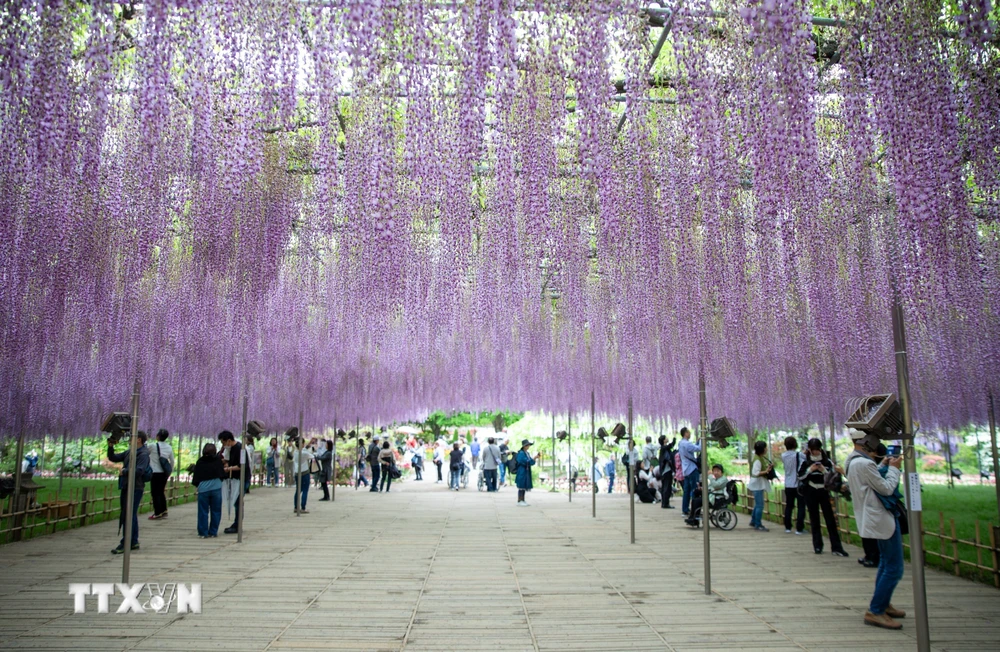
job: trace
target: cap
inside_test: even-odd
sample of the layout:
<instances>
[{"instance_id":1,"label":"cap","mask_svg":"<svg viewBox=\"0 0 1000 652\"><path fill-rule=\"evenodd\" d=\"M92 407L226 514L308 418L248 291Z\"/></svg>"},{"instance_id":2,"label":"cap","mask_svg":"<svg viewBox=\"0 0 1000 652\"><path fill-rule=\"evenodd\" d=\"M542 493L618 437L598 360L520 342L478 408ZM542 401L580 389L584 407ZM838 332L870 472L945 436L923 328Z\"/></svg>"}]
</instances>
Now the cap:
<instances>
[{"instance_id":1,"label":"cap","mask_svg":"<svg viewBox=\"0 0 1000 652\"><path fill-rule=\"evenodd\" d=\"M851 428L853 429L849 429L849 434L852 440L859 440L864 438L868 433L863 431Z\"/></svg>"},{"instance_id":2,"label":"cap","mask_svg":"<svg viewBox=\"0 0 1000 652\"><path fill-rule=\"evenodd\" d=\"M372 437L373 441L375 441L380 440L380 436L377 434L376 434Z\"/></svg>"}]
</instances>

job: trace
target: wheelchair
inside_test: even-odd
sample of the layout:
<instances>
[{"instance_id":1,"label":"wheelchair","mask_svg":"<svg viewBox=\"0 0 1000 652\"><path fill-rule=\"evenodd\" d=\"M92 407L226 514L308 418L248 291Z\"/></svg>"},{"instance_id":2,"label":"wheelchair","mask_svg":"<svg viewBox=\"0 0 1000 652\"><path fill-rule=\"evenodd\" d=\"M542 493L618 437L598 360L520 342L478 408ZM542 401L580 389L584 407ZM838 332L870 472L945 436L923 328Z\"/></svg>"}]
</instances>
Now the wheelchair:
<instances>
[{"instance_id":1,"label":"wheelchair","mask_svg":"<svg viewBox=\"0 0 1000 652\"><path fill-rule=\"evenodd\" d=\"M738 519L737 514L729 507L736 504L738 500L737 484L739 480L730 480L726 486L724 496L712 498L709 510L709 521L717 528L728 531L736 527ZM702 506L693 510L686 522L694 528L700 528L702 521Z\"/></svg>"}]
</instances>

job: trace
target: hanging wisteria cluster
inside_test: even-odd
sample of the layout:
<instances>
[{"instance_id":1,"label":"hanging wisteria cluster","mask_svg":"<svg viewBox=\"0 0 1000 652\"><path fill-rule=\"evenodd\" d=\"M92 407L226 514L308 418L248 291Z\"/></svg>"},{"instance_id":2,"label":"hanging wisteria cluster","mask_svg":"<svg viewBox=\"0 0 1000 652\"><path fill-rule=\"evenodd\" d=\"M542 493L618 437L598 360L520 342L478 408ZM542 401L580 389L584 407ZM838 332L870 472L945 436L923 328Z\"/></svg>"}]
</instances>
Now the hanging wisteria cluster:
<instances>
[{"instance_id":1,"label":"hanging wisteria cluster","mask_svg":"<svg viewBox=\"0 0 1000 652\"><path fill-rule=\"evenodd\" d=\"M150 0L112 3L63 0L3 0L0 14L0 432L92 434L102 413L126 408L133 381L141 379L143 423L198 434L235 426L245 393L254 417L276 426L304 418L312 426L413 418L435 408L583 409L593 388L600 410L621 414L629 396L640 414L696 419L698 374L706 376L710 416L730 415L744 428L794 426L841 417L848 398L896 388L890 314L894 290L906 309L916 419L949 427L984 419L987 392L1000 393L1000 63L994 10L988 1L875 0L847 3L795 0L689 0L670 5L584 0Z\"/></svg>"}]
</instances>

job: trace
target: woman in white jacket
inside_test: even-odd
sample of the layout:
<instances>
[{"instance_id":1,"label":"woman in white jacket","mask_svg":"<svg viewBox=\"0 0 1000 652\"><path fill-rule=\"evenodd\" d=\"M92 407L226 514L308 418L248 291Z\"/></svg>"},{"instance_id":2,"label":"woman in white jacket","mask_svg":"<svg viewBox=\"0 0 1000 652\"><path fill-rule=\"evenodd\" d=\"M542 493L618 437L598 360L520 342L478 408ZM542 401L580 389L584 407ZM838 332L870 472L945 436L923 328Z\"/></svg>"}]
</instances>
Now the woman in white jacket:
<instances>
[{"instance_id":1,"label":"woman in white jacket","mask_svg":"<svg viewBox=\"0 0 1000 652\"><path fill-rule=\"evenodd\" d=\"M903 574L903 549L899 522L896 515L887 510L880 495L886 497L893 496L900 480L901 459L897 457L886 458L881 465L886 467L884 475L871 457L880 442L875 434L852 430L851 435L856 448L847 458L845 466L853 500L855 516L860 536L878 540L880 559L873 596L864 618L864 624L895 630L901 629L902 625L894 619L905 617L905 612L894 607L891 603L893 592Z\"/></svg>"}]
</instances>

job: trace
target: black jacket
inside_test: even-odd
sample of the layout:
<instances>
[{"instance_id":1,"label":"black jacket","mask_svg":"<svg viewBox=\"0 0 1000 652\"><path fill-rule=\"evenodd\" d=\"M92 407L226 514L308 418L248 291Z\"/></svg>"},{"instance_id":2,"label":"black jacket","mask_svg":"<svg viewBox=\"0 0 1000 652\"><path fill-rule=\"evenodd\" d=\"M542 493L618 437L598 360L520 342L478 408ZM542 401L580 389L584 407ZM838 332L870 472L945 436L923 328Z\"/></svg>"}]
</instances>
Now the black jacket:
<instances>
[{"instance_id":1,"label":"black jacket","mask_svg":"<svg viewBox=\"0 0 1000 652\"><path fill-rule=\"evenodd\" d=\"M673 441L660 447L658 462L659 464L661 477L667 473L673 474L675 471L674 459L675 455L673 448L676 443L676 437Z\"/></svg>"},{"instance_id":2,"label":"black jacket","mask_svg":"<svg viewBox=\"0 0 1000 652\"><path fill-rule=\"evenodd\" d=\"M805 487L807 491L818 489L811 485L814 484L824 487L824 477L825 473L833 469L833 462L824 454L822 460L818 462L812 460L807 452L805 457L805 461L800 465L797 474L800 487ZM823 471L810 471L810 467L817 462L823 466Z\"/></svg>"},{"instance_id":3,"label":"black jacket","mask_svg":"<svg viewBox=\"0 0 1000 652\"><path fill-rule=\"evenodd\" d=\"M373 442L369 445L368 451L367 460L373 467L379 464L378 458L381 449L377 443Z\"/></svg>"},{"instance_id":4,"label":"black jacket","mask_svg":"<svg viewBox=\"0 0 1000 652\"><path fill-rule=\"evenodd\" d=\"M230 448L228 465L233 468L227 473L224 472L222 478L239 479L240 475L240 469L242 454L242 444L237 442ZM223 457L224 449L219 451L219 457L220 462L226 463Z\"/></svg>"},{"instance_id":5,"label":"black jacket","mask_svg":"<svg viewBox=\"0 0 1000 652\"><path fill-rule=\"evenodd\" d=\"M223 479L226 475L223 469L223 461L217 456L202 456L196 462L193 473L192 482L193 486L198 486L202 481L206 481L214 479Z\"/></svg>"}]
</instances>

